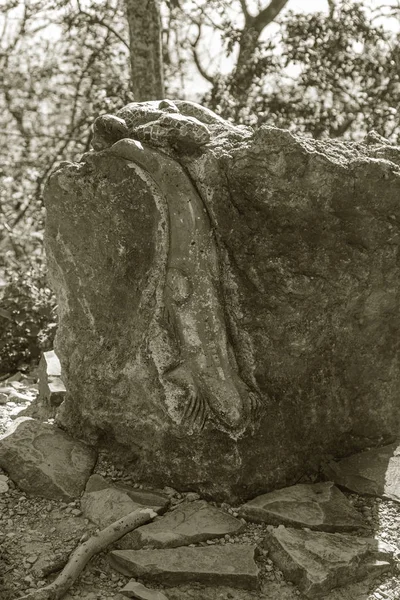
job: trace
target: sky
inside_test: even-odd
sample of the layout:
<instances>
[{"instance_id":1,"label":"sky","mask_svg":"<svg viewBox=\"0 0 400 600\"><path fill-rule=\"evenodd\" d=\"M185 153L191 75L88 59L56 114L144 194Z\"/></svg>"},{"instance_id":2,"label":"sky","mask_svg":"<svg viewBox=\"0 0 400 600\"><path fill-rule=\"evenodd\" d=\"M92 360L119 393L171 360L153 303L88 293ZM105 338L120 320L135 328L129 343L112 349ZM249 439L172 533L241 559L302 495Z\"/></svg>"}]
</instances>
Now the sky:
<instances>
[{"instance_id":1,"label":"sky","mask_svg":"<svg viewBox=\"0 0 400 600\"><path fill-rule=\"evenodd\" d=\"M218 40L218 34L213 34L211 31L207 33L207 43L202 49L203 61L203 65L209 72L218 71L224 73L229 73L234 63L234 56L226 58L219 58L220 43ZM283 15L288 11L308 13L319 11L328 13L329 7L327 0L289 0L287 4L280 14ZM195 100L210 88L210 84L203 79L194 69L185 80L185 93L188 99ZM368 7L371 11L385 4L390 4L395 5L397 0L362 0L363 6ZM381 24L386 28L398 31L400 27L400 22L396 19L389 19L384 17L375 21L375 24ZM257 4L256 0L247 0L250 14L256 14L257 10ZM266 29L266 34L273 34L273 28L276 24L272 24ZM267 6L269 0L262 0L258 3L263 7Z\"/></svg>"},{"instance_id":2,"label":"sky","mask_svg":"<svg viewBox=\"0 0 400 600\"><path fill-rule=\"evenodd\" d=\"M318 11L324 10L328 11L328 4L326 0L289 0L287 8L293 10L300 12L310 12L320 10Z\"/></svg>"}]
</instances>

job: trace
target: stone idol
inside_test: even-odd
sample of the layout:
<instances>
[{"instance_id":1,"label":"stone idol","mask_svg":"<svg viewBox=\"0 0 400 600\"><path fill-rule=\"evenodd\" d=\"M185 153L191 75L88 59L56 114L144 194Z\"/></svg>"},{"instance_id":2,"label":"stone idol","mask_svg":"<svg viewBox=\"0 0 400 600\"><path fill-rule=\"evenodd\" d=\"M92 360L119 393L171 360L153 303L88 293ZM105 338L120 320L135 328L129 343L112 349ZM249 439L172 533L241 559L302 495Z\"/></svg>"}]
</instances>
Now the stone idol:
<instances>
[{"instance_id":1,"label":"stone idol","mask_svg":"<svg viewBox=\"0 0 400 600\"><path fill-rule=\"evenodd\" d=\"M296 482L330 458L393 441L400 428L400 281L399 238L400 208L400 151L373 132L360 144L334 140L318 141L269 126L254 129L230 124L207 109L188 101L131 103L114 115L100 116L93 125L93 149L75 163L61 163L50 176L45 193L47 214L46 241L51 283L58 298L60 323L55 349L60 359L67 396L57 411L57 424L79 438L104 449L130 467L135 476L156 485L167 483L181 490L191 489L216 499L242 500Z\"/></svg>"}]
</instances>

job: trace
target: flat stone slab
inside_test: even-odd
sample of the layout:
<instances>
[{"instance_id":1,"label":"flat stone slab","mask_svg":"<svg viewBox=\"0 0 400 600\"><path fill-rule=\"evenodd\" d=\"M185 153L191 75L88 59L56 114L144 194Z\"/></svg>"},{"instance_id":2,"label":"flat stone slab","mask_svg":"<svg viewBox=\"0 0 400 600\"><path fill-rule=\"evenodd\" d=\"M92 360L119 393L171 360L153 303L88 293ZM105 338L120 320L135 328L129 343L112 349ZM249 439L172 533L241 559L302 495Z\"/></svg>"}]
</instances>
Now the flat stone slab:
<instances>
[{"instance_id":1,"label":"flat stone slab","mask_svg":"<svg viewBox=\"0 0 400 600\"><path fill-rule=\"evenodd\" d=\"M151 508L156 512L160 514L166 511L169 505L170 501L169 497L165 494L151 490L143 489L137 489L124 484L114 484L108 481L103 477L97 474L93 474L89 479L86 485L84 498L88 494L108 489L118 490L129 497L134 502L142 507L144 506ZM106 497L106 495L98 495L97 498ZM119 497L115 494L115 498ZM120 495L122 499L124 496Z\"/></svg>"},{"instance_id":2,"label":"flat stone slab","mask_svg":"<svg viewBox=\"0 0 400 600\"><path fill-rule=\"evenodd\" d=\"M69 501L80 496L93 469L97 458L95 450L86 444L70 437L67 433L55 426L26 417L17 418L10 430L0 438L0 467L5 470L20 489L29 493L51 499L60 499Z\"/></svg>"},{"instance_id":3,"label":"flat stone slab","mask_svg":"<svg viewBox=\"0 0 400 600\"><path fill-rule=\"evenodd\" d=\"M377 496L400 502L400 442L395 443L356 454L336 462L332 461L324 467L324 474L335 482L339 486L362 495Z\"/></svg>"},{"instance_id":4,"label":"flat stone slab","mask_svg":"<svg viewBox=\"0 0 400 600\"><path fill-rule=\"evenodd\" d=\"M115 521L135 510L144 508L144 506L134 502L124 491L111 487L100 490L83 494L81 501L81 508L85 516L93 522L102 527L106 527Z\"/></svg>"},{"instance_id":5,"label":"flat stone slab","mask_svg":"<svg viewBox=\"0 0 400 600\"><path fill-rule=\"evenodd\" d=\"M141 578L145 580L171 586L191 582L196 582L208 585L224 585L254 590L258 588L258 574L259 570L254 558L256 546L251 544L233 544L231 545L189 548L185 547L159 550L116 550L109 553L111 566L124 575Z\"/></svg>"},{"instance_id":6,"label":"flat stone slab","mask_svg":"<svg viewBox=\"0 0 400 600\"><path fill-rule=\"evenodd\" d=\"M206 501L200 500L182 504L173 511L147 525L138 528L122 538L119 543L120 547L134 549L138 549L148 546L155 548L170 548L189 545L214 538L222 537L226 534L235 535L245 527L241 521L219 509L209 505Z\"/></svg>"},{"instance_id":7,"label":"flat stone slab","mask_svg":"<svg viewBox=\"0 0 400 600\"><path fill-rule=\"evenodd\" d=\"M334 534L288 528L281 525L275 529L271 527L262 544L269 552L269 556L284 574L286 579L295 583L308 598L320 598L333 589L354 581L358 581L367 576L378 576L391 568L393 557L393 548L385 543L373 538L358 537L342 534Z\"/></svg>"},{"instance_id":8,"label":"flat stone slab","mask_svg":"<svg viewBox=\"0 0 400 600\"><path fill-rule=\"evenodd\" d=\"M298 527L306 527L311 529L329 532L353 530L367 526L360 515L352 506L332 481L313 484L299 484L261 495L242 505L239 510L239 515L250 521L275 525L283 524Z\"/></svg>"},{"instance_id":9,"label":"flat stone slab","mask_svg":"<svg viewBox=\"0 0 400 600\"><path fill-rule=\"evenodd\" d=\"M120 593L124 596L130 598L135 598L141 600L168 600L167 596L158 590L154 590L150 589L134 580L130 580L124 587L120 589Z\"/></svg>"},{"instance_id":10,"label":"flat stone slab","mask_svg":"<svg viewBox=\"0 0 400 600\"><path fill-rule=\"evenodd\" d=\"M121 489L134 501L143 505L151 508L160 514L164 513L167 509L170 503L170 498L165 494L146 489L136 489L130 486L123 484L116 484L117 489Z\"/></svg>"}]
</instances>

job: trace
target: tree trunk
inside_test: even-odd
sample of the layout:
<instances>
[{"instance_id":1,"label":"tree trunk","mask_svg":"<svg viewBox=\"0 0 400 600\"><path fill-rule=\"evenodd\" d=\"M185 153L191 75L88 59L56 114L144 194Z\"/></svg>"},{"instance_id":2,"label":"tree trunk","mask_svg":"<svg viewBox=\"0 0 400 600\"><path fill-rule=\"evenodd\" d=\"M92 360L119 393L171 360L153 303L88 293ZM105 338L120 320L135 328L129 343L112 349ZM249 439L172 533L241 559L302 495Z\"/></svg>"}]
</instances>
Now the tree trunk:
<instances>
[{"instance_id":1,"label":"tree trunk","mask_svg":"<svg viewBox=\"0 0 400 600\"><path fill-rule=\"evenodd\" d=\"M161 35L161 24L158 0L125 0L126 11L129 29L132 90L136 101L160 99L164 98L163 69Z\"/></svg>"}]
</instances>

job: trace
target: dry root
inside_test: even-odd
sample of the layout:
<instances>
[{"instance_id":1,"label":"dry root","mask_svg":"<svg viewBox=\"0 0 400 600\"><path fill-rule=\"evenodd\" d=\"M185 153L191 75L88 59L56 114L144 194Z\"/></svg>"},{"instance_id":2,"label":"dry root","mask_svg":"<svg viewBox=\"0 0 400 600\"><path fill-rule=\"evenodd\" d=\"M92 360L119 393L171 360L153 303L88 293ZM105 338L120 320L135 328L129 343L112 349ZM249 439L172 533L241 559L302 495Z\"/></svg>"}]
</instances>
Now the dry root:
<instances>
[{"instance_id":1,"label":"dry root","mask_svg":"<svg viewBox=\"0 0 400 600\"><path fill-rule=\"evenodd\" d=\"M157 516L156 512L149 508L145 508L136 510L116 521L98 533L94 535L75 549L65 567L56 579L46 587L35 590L19 598L19 600L57 600L61 599L76 580L90 559L96 554L102 551L109 545L113 543L131 531L145 524Z\"/></svg>"}]
</instances>

